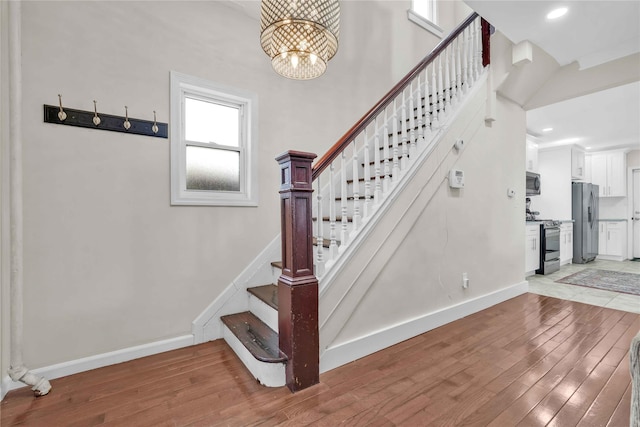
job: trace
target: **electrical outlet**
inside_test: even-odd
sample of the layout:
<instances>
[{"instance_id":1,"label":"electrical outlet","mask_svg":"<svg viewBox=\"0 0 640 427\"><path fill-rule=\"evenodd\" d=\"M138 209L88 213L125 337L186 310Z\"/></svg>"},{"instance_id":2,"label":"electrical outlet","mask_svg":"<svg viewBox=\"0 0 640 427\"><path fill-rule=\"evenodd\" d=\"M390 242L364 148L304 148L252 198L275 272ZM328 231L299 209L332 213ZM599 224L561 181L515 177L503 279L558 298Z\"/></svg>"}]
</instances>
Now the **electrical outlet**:
<instances>
[{"instance_id":1,"label":"electrical outlet","mask_svg":"<svg viewBox=\"0 0 640 427\"><path fill-rule=\"evenodd\" d=\"M464 289L467 289L469 286L469 280L468 275L466 272L462 274L462 285Z\"/></svg>"}]
</instances>

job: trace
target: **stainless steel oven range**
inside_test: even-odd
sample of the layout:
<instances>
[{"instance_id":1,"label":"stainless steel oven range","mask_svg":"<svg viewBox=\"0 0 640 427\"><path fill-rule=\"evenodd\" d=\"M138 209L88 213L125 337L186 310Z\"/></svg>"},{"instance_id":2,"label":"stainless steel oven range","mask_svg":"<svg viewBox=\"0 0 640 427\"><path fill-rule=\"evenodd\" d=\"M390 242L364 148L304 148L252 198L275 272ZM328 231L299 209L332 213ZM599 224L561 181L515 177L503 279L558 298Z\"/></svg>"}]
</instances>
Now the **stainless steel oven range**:
<instances>
[{"instance_id":1,"label":"stainless steel oven range","mask_svg":"<svg viewBox=\"0 0 640 427\"><path fill-rule=\"evenodd\" d=\"M540 261L540 268L535 272L538 274L547 275L559 270L560 268L560 221L550 220L544 220L540 228L541 232Z\"/></svg>"}]
</instances>

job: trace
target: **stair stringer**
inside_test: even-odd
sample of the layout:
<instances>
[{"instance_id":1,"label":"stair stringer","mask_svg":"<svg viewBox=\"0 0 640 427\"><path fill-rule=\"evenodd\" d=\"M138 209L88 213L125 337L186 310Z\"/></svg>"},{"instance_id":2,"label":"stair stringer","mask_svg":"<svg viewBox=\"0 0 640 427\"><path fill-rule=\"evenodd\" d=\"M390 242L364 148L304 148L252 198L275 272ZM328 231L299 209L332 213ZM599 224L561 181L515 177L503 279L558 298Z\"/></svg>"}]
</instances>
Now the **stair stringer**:
<instances>
[{"instance_id":1,"label":"stair stringer","mask_svg":"<svg viewBox=\"0 0 640 427\"><path fill-rule=\"evenodd\" d=\"M220 317L249 310L249 296L247 291L248 287L258 286L270 283L276 283L280 273L280 269L272 266L271 262L281 259L281 237L279 233L256 258L228 285L222 293L204 309L192 323L192 332L194 336L194 344L197 344L217 339L223 338L224 330Z\"/></svg>"},{"instance_id":2,"label":"stair stringer","mask_svg":"<svg viewBox=\"0 0 640 427\"><path fill-rule=\"evenodd\" d=\"M362 353L351 358L350 354L335 355L332 344L385 265L390 253L398 247L440 186L444 184L446 175L466 149L469 142L484 124L487 96L487 76L489 71L485 70L464 99L442 125L430 146L422 152L413 166L401 179L392 193L383 203L374 216L320 281L319 323L320 337L320 367L321 373L363 356ZM453 147L455 141L460 138L465 141L465 148L459 153ZM472 120L457 120L458 117L468 118ZM324 357L330 349L330 357Z\"/></svg>"}]
</instances>

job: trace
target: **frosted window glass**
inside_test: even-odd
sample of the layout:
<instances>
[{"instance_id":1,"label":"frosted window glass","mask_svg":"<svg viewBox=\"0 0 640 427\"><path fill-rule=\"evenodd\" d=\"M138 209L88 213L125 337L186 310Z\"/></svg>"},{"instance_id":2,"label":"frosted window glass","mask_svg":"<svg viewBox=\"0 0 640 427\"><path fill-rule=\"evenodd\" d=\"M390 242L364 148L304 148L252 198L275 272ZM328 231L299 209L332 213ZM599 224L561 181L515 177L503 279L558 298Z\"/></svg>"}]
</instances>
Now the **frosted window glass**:
<instances>
[{"instance_id":1,"label":"frosted window glass","mask_svg":"<svg viewBox=\"0 0 640 427\"><path fill-rule=\"evenodd\" d=\"M194 146L186 146L186 186L187 190L230 191L240 191L240 173L239 169L240 153L236 151L232 151Z\"/></svg>"},{"instance_id":2,"label":"frosted window glass","mask_svg":"<svg viewBox=\"0 0 640 427\"><path fill-rule=\"evenodd\" d=\"M190 141L208 143L212 142L219 145L239 147L239 108L208 102L186 97L185 100L185 140Z\"/></svg>"},{"instance_id":3,"label":"frosted window glass","mask_svg":"<svg viewBox=\"0 0 640 427\"><path fill-rule=\"evenodd\" d=\"M413 0L413 10L420 15L429 20L435 21L435 17L433 13L434 4L433 3L434 0Z\"/></svg>"}]
</instances>

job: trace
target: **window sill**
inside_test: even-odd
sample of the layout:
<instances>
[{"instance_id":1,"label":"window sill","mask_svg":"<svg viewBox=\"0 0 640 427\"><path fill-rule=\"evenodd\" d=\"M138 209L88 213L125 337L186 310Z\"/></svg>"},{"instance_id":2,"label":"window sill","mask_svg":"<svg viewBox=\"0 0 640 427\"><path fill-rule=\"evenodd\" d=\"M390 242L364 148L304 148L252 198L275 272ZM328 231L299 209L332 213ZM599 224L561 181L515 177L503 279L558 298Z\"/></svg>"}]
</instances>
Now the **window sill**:
<instances>
[{"instance_id":1,"label":"window sill","mask_svg":"<svg viewBox=\"0 0 640 427\"><path fill-rule=\"evenodd\" d=\"M410 8L407 12L408 19L433 34L439 38L443 38L444 33L443 29L439 27L439 26L420 15L415 12Z\"/></svg>"}]
</instances>

